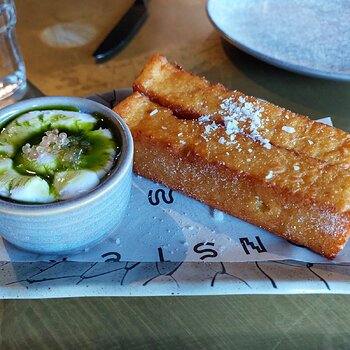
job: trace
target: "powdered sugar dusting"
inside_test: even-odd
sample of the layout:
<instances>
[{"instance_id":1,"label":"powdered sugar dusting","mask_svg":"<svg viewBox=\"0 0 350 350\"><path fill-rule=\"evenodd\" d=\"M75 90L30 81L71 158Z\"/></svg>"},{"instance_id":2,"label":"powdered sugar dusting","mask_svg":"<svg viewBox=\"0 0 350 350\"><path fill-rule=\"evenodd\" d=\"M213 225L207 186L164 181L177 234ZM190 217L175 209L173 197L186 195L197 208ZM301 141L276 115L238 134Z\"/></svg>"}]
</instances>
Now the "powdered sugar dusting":
<instances>
[{"instance_id":1,"label":"powdered sugar dusting","mask_svg":"<svg viewBox=\"0 0 350 350\"><path fill-rule=\"evenodd\" d=\"M270 170L268 174L265 178L267 180L272 179L274 175L273 171Z\"/></svg>"},{"instance_id":2,"label":"powdered sugar dusting","mask_svg":"<svg viewBox=\"0 0 350 350\"><path fill-rule=\"evenodd\" d=\"M284 131L288 133L293 133L295 132L295 128L287 126L283 126L282 129Z\"/></svg>"},{"instance_id":3,"label":"powdered sugar dusting","mask_svg":"<svg viewBox=\"0 0 350 350\"><path fill-rule=\"evenodd\" d=\"M202 116L198 118L198 120L200 123L209 122L210 120L210 116L208 115L204 115L206 116Z\"/></svg>"},{"instance_id":4,"label":"powdered sugar dusting","mask_svg":"<svg viewBox=\"0 0 350 350\"><path fill-rule=\"evenodd\" d=\"M331 235L338 236L342 234L346 234L348 225L349 224L348 219L343 216L338 214L339 213L332 213L328 211L323 211L322 214L322 220L318 220L320 221L314 220L317 224L317 228L323 231L327 234Z\"/></svg>"},{"instance_id":5,"label":"powdered sugar dusting","mask_svg":"<svg viewBox=\"0 0 350 350\"><path fill-rule=\"evenodd\" d=\"M265 148L270 149L271 145L269 140L261 135L260 131L264 128L262 116L264 109L257 103L247 101L245 97L240 96L237 102L232 96L221 100L220 109L211 115L206 115L199 118L198 120L200 124L205 123L205 127L204 134L209 135L220 127L224 127L226 133L229 137L227 144L232 144L235 138L236 134L243 134L253 140L261 143ZM223 122L223 125L219 125L211 119L219 114ZM221 137L218 142L222 144L225 143L225 138ZM205 135L204 139L209 140Z\"/></svg>"},{"instance_id":6,"label":"powdered sugar dusting","mask_svg":"<svg viewBox=\"0 0 350 350\"><path fill-rule=\"evenodd\" d=\"M224 137L220 137L218 141L220 144L224 144L226 141Z\"/></svg>"}]
</instances>

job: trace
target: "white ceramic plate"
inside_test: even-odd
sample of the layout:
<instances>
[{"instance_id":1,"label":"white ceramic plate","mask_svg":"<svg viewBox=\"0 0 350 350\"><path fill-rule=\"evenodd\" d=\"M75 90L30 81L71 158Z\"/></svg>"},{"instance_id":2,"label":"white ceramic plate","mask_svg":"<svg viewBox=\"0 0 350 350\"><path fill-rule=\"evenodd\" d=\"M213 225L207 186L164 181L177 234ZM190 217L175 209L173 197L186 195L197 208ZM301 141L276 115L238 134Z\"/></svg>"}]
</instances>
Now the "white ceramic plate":
<instances>
[{"instance_id":1,"label":"white ceramic plate","mask_svg":"<svg viewBox=\"0 0 350 350\"><path fill-rule=\"evenodd\" d=\"M348 0L215 0L207 0L207 13L215 28L232 44L249 54L266 62L288 70L312 76L346 81L350 81L350 5Z\"/></svg>"}]
</instances>

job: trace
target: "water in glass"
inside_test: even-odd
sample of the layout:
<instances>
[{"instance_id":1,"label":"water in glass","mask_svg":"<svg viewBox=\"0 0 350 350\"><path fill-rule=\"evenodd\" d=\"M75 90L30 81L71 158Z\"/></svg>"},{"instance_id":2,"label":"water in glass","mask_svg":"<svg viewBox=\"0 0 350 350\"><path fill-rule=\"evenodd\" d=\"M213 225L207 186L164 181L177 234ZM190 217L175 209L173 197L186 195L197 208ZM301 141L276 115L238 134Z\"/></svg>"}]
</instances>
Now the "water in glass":
<instances>
[{"instance_id":1,"label":"water in glass","mask_svg":"<svg viewBox=\"0 0 350 350\"><path fill-rule=\"evenodd\" d=\"M16 21L16 12L13 0L0 0L0 105L2 101L8 99L12 96L19 98L21 94L24 94L26 83L26 74L23 59L19 47L16 35L15 27Z\"/></svg>"}]
</instances>

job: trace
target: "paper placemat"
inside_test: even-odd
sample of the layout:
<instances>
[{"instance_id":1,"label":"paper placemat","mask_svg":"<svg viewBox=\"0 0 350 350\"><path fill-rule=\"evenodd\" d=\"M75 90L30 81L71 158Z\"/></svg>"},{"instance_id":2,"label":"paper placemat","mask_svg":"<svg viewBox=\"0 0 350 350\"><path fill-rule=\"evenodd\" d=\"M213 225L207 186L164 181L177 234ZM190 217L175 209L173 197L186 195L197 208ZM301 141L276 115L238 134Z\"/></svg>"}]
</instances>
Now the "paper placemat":
<instances>
[{"instance_id":1,"label":"paper placemat","mask_svg":"<svg viewBox=\"0 0 350 350\"><path fill-rule=\"evenodd\" d=\"M293 260L314 263L324 263L330 261L304 248L293 244L264 230L201 203L144 178L134 175L133 180L131 197L127 213L120 225L105 241L90 249L74 255L64 256L50 256L31 253L20 250L1 239L0 244L0 261L23 262L52 261L101 262L109 261L162 262L238 262ZM119 89L105 94L95 95L90 98L111 108L130 93L131 89ZM332 262L337 263L350 261L349 246ZM330 118L325 118L318 121L328 124L332 124Z\"/></svg>"}]
</instances>

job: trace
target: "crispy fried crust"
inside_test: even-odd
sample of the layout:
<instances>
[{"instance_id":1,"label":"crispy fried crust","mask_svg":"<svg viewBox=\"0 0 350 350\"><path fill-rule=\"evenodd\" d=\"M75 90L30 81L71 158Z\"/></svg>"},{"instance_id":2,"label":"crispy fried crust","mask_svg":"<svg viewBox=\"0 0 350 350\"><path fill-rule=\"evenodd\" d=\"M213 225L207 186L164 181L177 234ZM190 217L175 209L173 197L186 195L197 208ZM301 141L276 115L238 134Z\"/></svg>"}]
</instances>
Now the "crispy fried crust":
<instances>
[{"instance_id":1,"label":"crispy fried crust","mask_svg":"<svg viewBox=\"0 0 350 350\"><path fill-rule=\"evenodd\" d=\"M229 91L219 84L213 85L206 80L168 62L164 56L156 55L146 65L133 85L135 93L116 107L115 111L125 119L133 134L135 145L135 156L134 169L139 174L166 185L214 207L266 229L298 244L303 245L329 258L334 258L346 243L350 233L349 211L350 205L350 139L349 134L338 129L318 123L269 103L234 91Z\"/></svg>"},{"instance_id":2,"label":"crispy fried crust","mask_svg":"<svg viewBox=\"0 0 350 350\"><path fill-rule=\"evenodd\" d=\"M164 184L187 195L242 219L264 228L298 244L303 245L329 258L334 258L346 243L350 233L349 203L350 175L342 165L332 163L280 146L264 147L261 143L242 133L235 134L234 142L218 142L218 140L230 139L224 126L219 126L208 133L207 124L192 120L178 119L171 109L150 101L148 97L137 92L116 106L115 110L127 123L133 135L135 146L135 154L134 169L138 174Z\"/></svg>"},{"instance_id":3,"label":"crispy fried crust","mask_svg":"<svg viewBox=\"0 0 350 350\"><path fill-rule=\"evenodd\" d=\"M133 85L134 89L148 96L150 100L171 109L177 117L189 119L196 119L202 116L209 116L217 123L223 123L223 117L228 114L223 101L229 101L231 105L235 102L240 105L240 101L250 102L257 108L263 109L260 118L260 126L253 128L263 138L269 141L272 145L293 150L324 161L331 164L336 164L350 168L350 134L339 129L316 122L298 114L294 113L265 101L253 97L245 96L242 92L228 90L220 84L213 85L203 78L196 76L192 73L184 70L180 66L169 63L165 57L158 54L151 58ZM240 130L251 134L251 120L239 122Z\"/></svg>"}]
</instances>

